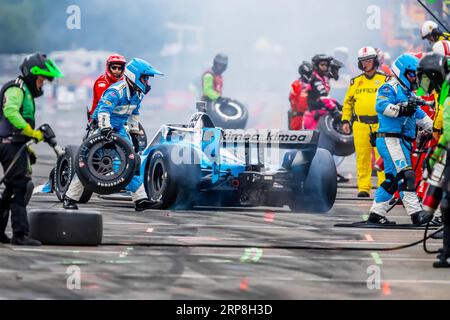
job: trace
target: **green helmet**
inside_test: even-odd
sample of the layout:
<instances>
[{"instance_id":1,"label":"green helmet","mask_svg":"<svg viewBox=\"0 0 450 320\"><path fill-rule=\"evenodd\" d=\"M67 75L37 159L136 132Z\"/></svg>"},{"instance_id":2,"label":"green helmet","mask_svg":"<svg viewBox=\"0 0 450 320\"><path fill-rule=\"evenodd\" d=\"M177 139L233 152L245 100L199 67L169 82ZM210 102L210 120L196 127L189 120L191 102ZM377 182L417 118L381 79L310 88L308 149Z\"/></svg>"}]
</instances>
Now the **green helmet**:
<instances>
[{"instance_id":1,"label":"green helmet","mask_svg":"<svg viewBox=\"0 0 450 320\"><path fill-rule=\"evenodd\" d=\"M43 94L43 90L36 87L36 81L38 76L42 76L46 78L50 81L53 81L54 78L62 78L63 76L61 70L57 67L53 61L43 54L36 53L25 57L25 58L20 67L23 79L34 97L38 97Z\"/></svg>"}]
</instances>

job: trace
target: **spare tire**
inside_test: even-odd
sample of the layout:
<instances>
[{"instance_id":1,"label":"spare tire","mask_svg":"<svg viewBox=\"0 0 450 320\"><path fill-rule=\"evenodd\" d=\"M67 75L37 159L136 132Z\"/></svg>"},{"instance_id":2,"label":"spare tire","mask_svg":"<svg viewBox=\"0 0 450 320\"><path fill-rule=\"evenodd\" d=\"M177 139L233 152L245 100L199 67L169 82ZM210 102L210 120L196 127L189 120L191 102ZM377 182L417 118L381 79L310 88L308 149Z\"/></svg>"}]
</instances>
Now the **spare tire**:
<instances>
[{"instance_id":1,"label":"spare tire","mask_svg":"<svg viewBox=\"0 0 450 320\"><path fill-rule=\"evenodd\" d=\"M207 113L212 120L215 126L225 129L245 129L248 119L248 111L246 107L241 103L235 100L225 99L221 101L223 102L208 103L207 109Z\"/></svg>"},{"instance_id":2,"label":"spare tire","mask_svg":"<svg viewBox=\"0 0 450 320\"><path fill-rule=\"evenodd\" d=\"M79 149L75 165L75 169L80 180L87 189L99 194L109 194L118 192L122 190L129 184L133 177L138 164L139 155L135 153L133 148L129 142L117 134L113 133L109 139L98 133L89 137L84 141Z\"/></svg>"},{"instance_id":3,"label":"spare tire","mask_svg":"<svg viewBox=\"0 0 450 320\"><path fill-rule=\"evenodd\" d=\"M40 241L46 245L61 245L84 246L96 246L101 244L103 227L102 216L99 211L63 210L39 209L37 210L30 210L28 214L30 233L30 237Z\"/></svg>"},{"instance_id":4,"label":"spare tire","mask_svg":"<svg viewBox=\"0 0 450 320\"><path fill-rule=\"evenodd\" d=\"M68 190L73 177L75 173L75 158L79 147L74 145L69 145L64 148L64 154L57 159L56 167L54 168L53 183L53 189L57 197L61 201L63 201L65 195ZM92 195L92 191L85 189L78 203L87 203L90 199Z\"/></svg>"},{"instance_id":5,"label":"spare tire","mask_svg":"<svg viewBox=\"0 0 450 320\"><path fill-rule=\"evenodd\" d=\"M332 155L345 157L350 155L354 153L355 151L353 134L347 135L341 131L341 122L337 119L333 118L330 114L326 114L319 119L318 129L320 132L318 147L328 150Z\"/></svg>"}]
</instances>

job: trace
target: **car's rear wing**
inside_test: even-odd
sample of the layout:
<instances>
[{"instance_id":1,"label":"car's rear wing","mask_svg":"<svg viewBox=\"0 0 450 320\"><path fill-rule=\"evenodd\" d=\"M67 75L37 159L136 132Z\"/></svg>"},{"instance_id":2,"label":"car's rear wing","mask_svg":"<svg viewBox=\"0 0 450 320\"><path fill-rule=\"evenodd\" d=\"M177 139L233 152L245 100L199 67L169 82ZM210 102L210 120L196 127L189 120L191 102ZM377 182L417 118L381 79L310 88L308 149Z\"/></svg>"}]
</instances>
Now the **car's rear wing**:
<instances>
[{"instance_id":1,"label":"car's rear wing","mask_svg":"<svg viewBox=\"0 0 450 320\"><path fill-rule=\"evenodd\" d=\"M236 129L227 129L222 131L222 145L227 146L231 144L266 145L272 147L277 147L281 149L303 149L317 146L319 139L319 132L310 130L293 131L270 129L250 129L246 130Z\"/></svg>"}]
</instances>

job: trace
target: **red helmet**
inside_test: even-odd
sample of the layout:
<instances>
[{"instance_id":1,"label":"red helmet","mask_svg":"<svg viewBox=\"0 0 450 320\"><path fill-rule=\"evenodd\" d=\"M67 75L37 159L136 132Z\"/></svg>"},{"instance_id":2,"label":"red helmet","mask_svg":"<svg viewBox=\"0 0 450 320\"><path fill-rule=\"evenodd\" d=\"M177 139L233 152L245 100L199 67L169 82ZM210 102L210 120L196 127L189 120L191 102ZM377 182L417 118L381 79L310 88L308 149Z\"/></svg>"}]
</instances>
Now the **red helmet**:
<instances>
[{"instance_id":1,"label":"red helmet","mask_svg":"<svg viewBox=\"0 0 450 320\"><path fill-rule=\"evenodd\" d=\"M113 64L120 64L124 66L125 68L126 61L125 57L121 55L117 54L113 54L115 55L111 55L107 58L106 65L106 72L108 76L109 77L113 79L116 78L111 74L110 70L110 66Z\"/></svg>"}]
</instances>

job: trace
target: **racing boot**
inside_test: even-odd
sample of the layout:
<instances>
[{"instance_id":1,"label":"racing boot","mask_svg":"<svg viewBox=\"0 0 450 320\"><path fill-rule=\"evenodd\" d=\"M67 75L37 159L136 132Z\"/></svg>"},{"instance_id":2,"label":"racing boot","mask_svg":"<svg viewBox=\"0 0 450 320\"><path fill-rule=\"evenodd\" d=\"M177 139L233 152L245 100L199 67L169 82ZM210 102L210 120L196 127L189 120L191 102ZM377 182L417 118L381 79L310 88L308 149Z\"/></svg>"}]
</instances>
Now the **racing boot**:
<instances>
[{"instance_id":1,"label":"racing boot","mask_svg":"<svg viewBox=\"0 0 450 320\"><path fill-rule=\"evenodd\" d=\"M23 235L18 235L20 236L13 235L12 239L11 240L11 244L15 245L32 246L40 246L43 244L39 241L28 237L29 236Z\"/></svg>"},{"instance_id":2,"label":"racing boot","mask_svg":"<svg viewBox=\"0 0 450 320\"><path fill-rule=\"evenodd\" d=\"M368 218L367 223L369 224L388 225L395 225L396 223L397 222L391 221L390 221L385 217L381 215L371 212Z\"/></svg>"},{"instance_id":3,"label":"racing boot","mask_svg":"<svg viewBox=\"0 0 450 320\"><path fill-rule=\"evenodd\" d=\"M74 200L66 196L65 196L63 200L63 208L69 210L78 210L77 202Z\"/></svg>"},{"instance_id":4,"label":"racing boot","mask_svg":"<svg viewBox=\"0 0 450 320\"><path fill-rule=\"evenodd\" d=\"M337 174L337 182L340 183L346 183L350 181L349 179L345 177L340 174Z\"/></svg>"},{"instance_id":5,"label":"racing boot","mask_svg":"<svg viewBox=\"0 0 450 320\"><path fill-rule=\"evenodd\" d=\"M411 220L413 225L417 226L421 226L428 223L429 222L433 219L433 215L427 212L423 211L421 211L411 214Z\"/></svg>"},{"instance_id":6,"label":"racing boot","mask_svg":"<svg viewBox=\"0 0 450 320\"><path fill-rule=\"evenodd\" d=\"M137 200L134 204L135 204L135 211L139 212L151 209L157 209L160 204L160 202L152 200L146 199L139 199L141 200Z\"/></svg>"},{"instance_id":7,"label":"racing boot","mask_svg":"<svg viewBox=\"0 0 450 320\"><path fill-rule=\"evenodd\" d=\"M370 196L370 194L368 192L362 191L358 193L357 197L360 198L369 198Z\"/></svg>"},{"instance_id":8,"label":"racing boot","mask_svg":"<svg viewBox=\"0 0 450 320\"><path fill-rule=\"evenodd\" d=\"M437 226L441 226L443 222L442 223L442 218L441 216L437 216L435 215L433 219L432 219L430 224L433 225Z\"/></svg>"}]
</instances>

